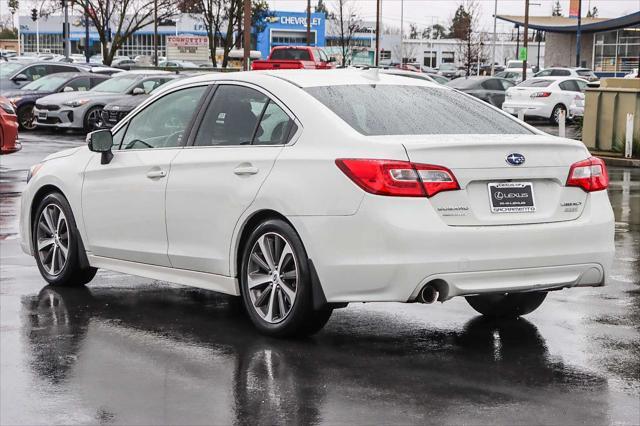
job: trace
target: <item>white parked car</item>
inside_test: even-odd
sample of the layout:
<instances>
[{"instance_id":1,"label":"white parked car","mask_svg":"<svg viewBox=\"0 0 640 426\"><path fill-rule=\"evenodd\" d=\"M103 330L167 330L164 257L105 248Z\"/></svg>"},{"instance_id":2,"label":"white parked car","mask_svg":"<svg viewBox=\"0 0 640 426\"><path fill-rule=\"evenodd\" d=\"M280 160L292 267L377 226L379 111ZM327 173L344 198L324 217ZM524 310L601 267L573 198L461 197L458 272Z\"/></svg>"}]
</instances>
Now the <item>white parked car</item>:
<instances>
[{"instance_id":1,"label":"white parked car","mask_svg":"<svg viewBox=\"0 0 640 426\"><path fill-rule=\"evenodd\" d=\"M335 309L351 302L434 302L464 295L474 309L488 316L514 317L534 311L553 289L603 285L614 254L614 218L607 194L608 178L604 162L591 156L582 143L550 136L473 97L428 81L365 70L292 70L205 75L177 80L158 91L111 130L100 130L88 135L88 146L58 152L31 168L22 200L20 224L22 249L34 256L43 278L52 285L81 285L91 281L98 267L241 296L252 321L263 332L278 336L309 334L321 329Z\"/></svg>"},{"instance_id":2,"label":"white parked car","mask_svg":"<svg viewBox=\"0 0 640 426\"><path fill-rule=\"evenodd\" d=\"M510 114L517 115L519 111L524 110L525 117L547 118L553 123L559 123L561 112L564 112L567 119L573 118L570 114L570 106L580 100L584 101L584 91L587 86L587 81L581 79L548 77L542 78L535 77L527 80L514 87L507 89L502 109Z\"/></svg>"},{"instance_id":3,"label":"white parked car","mask_svg":"<svg viewBox=\"0 0 640 426\"><path fill-rule=\"evenodd\" d=\"M508 79L517 84L523 82L523 75L522 68L518 69L513 68L511 69L507 69L504 71L495 74L496 77ZM531 69L527 69L527 78L531 77L536 73Z\"/></svg>"},{"instance_id":4,"label":"white parked car","mask_svg":"<svg viewBox=\"0 0 640 426\"><path fill-rule=\"evenodd\" d=\"M535 77L569 77L583 79L589 82L594 82L599 80L592 70L587 68L555 67L550 67L552 68L547 68L535 74Z\"/></svg>"}]
</instances>

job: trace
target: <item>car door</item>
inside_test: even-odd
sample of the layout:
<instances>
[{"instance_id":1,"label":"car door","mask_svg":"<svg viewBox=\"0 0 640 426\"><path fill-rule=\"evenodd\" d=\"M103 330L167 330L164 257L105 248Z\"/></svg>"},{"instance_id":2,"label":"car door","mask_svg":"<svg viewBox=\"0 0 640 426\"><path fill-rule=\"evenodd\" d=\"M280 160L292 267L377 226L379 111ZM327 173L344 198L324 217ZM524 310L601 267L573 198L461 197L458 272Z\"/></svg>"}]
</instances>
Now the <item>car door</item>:
<instances>
[{"instance_id":1,"label":"car door","mask_svg":"<svg viewBox=\"0 0 640 426\"><path fill-rule=\"evenodd\" d=\"M298 128L292 115L284 106L258 87L237 83L225 83L218 86L202 118L198 130L189 146L182 150L172 162L172 171L167 188L167 229L169 241L169 258L174 268L179 268L228 276L231 239L239 218L252 203L283 147L293 136Z\"/></svg>"},{"instance_id":2,"label":"car door","mask_svg":"<svg viewBox=\"0 0 640 426\"><path fill-rule=\"evenodd\" d=\"M567 108L567 110L572 103L577 94L581 93L580 87L578 85L576 80L566 80L557 84L561 90L562 97L562 101Z\"/></svg>"},{"instance_id":3,"label":"car door","mask_svg":"<svg viewBox=\"0 0 640 426\"><path fill-rule=\"evenodd\" d=\"M167 237L165 219L165 191L170 171L171 160L178 154L184 144L183 135L189 131L192 119L208 86L199 85L191 87L176 89L157 99L134 116L114 134L114 156L109 164L101 164L101 154L94 154L85 169L82 196L83 215L87 237L87 249L95 255L161 266L171 266L167 254Z\"/></svg>"}]
</instances>

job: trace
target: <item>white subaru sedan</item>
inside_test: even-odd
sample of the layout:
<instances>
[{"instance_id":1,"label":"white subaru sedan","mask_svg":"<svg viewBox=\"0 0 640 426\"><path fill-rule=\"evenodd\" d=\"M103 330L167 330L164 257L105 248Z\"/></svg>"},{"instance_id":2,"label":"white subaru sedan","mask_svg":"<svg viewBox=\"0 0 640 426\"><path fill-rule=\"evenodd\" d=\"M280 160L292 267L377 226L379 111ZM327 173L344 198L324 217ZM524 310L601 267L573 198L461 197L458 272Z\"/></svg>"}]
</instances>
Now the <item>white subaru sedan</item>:
<instances>
[{"instance_id":1,"label":"white subaru sedan","mask_svg":"<svg viewBox=\"0 0 640 426\"><path fill-rule=\"evenodd\" d=\"M306 335L322 329L334 309L352 302L443 302L462 295L476 311L489 316L514 317L535 311L550 291L573 287L602 286L613 257L614 216L607 196L608 176L602 160L592 157L582 143L550 136L477 99L439 84L366 70L295 70L208 75L175 81L144 102L113 129L90 133L87 146L53 154L31 168L22 201L21 232L23 250L34 256L43 278L52 285L84 285L102 268L241 296L249 317L262 332L277 336Z\"/></svg>"}]
</instances>

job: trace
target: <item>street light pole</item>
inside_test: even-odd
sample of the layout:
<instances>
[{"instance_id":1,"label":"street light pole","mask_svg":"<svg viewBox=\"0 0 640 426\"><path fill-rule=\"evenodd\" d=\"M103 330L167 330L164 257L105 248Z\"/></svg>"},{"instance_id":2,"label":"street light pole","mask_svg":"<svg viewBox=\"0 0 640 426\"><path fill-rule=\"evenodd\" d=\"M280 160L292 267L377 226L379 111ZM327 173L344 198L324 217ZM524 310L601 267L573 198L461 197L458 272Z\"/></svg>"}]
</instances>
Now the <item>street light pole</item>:
<instances>
[{"instance_id":1,"label":"street light pole","mask_svg":"<svg viewBox=\"0 0 640 426\"><path fill-rule=\"evenodd\" d=\"M529 0L525 0L525 13L524 32L523 47L524 51L523 68L523 81L527 80L526 79L527 64L528 54L528 36L529 14Z\"/></svg>"},{"instance_id":2,"label":"street light pole","mask_svg":"<svg viewBox=\"0 0 640 426\"><path fill-rule=\"evenodd\" d=\"M69 31L70 33L69 22L69 0L64 0L64 54L66 59L68 60L70 56L70 36Z\"/></svg>"},{"instance_id":3,"label":"street light pole","mask_svg":"<svg viewBox=\"0 0 640 426\"><path fill-rule=\"evenodd\" d=\"M580 67L581 51L581 15L582 11L581 6L582 1L578 0L578 21L576 39L576 67Z\"/></svg>"},{"instance_id":4,"label":"street light pole","mask_svg":"<svg viewBox=\"0 0 640 426\"><path fill-rule=\"evenodd\" d=\"M307 0L307 11L306 34L307 46L311 46L311 0Z\"/></svg>"},{"instance_id":5,"label":"street light pole","mask_svg":"<svg viewBox=\"0 0 640 426\"><path fill-rule=\"evenodd\" d=\"M401 0L400 3L401 8L400 15L400 60L401 68L404 63L404 49L403 36L404 30L403 32L404 27L403 23L403 11L404 9L403 4L404 0Z\"/></svg>"},{"instance_id":6,"label":"street light pole","mask_svg":"<svg viewBox=\"0 0 640 426\"><path fill-rule=\"evenodd\" d=\"M243 42L244 46L243 61L243 69L246 71L250 70L250 54L251 32L251 0L244 0L243 7Z\"/></svg>"},{"instance_id":7,"label":"street light pole","mask_svg":"<svg viewBox=\"0 0 640 426\"><path fill-rule=\"evenodd\" d=\"M381 4L381 0L376 0L376 17L375 40L375 48L374 63L376 67L379 66L380 46L380 32Z\"/></svg>"},{"instance_id":8,"label":"street light pole","mask_svg":"<svg viewBox=\"0 0 640 426\"><path fill-rule=\"evenodd\" d=\"M495 75L495 62L496 54L497 32L497 0L494 0L494 23L493 27L492 48L492 54L491 71L491 75Z\"/></svg>"},{"instance_id":9,"label":"street light pole","mask_svg":"<svg viewBox=\"0 0 640 426\"><path fill-rule=\"evenodd\" d=\"M158 16L157 12L158 12L157 8L158 8L157 0L154 0L154 38L153 42L154 50L154 64L157 68L158 64Z\"/></svg>"}]
</instances>

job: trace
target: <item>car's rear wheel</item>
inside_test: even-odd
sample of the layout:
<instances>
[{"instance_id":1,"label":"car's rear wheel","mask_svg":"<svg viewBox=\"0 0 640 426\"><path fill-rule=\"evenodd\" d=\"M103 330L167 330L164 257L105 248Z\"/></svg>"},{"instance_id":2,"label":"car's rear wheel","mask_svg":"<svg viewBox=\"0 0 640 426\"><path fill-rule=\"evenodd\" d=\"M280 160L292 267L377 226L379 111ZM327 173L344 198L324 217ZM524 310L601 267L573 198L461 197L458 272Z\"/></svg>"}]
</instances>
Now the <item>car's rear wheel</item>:
<instances>
[{"instance_id":1,"label":"car's rear wheel","mask_svg":"<svg viewBox=\"0 0 640 426\"><path fill-rule=\"evenodd\" d=\"M286 337L310 335L318 331L326 324L332 312L330 308L320 311L314 310L312 296L311 279L306 252L301 240L293 228L283 220L273 219L261 223L252 231L243 248L240 274L243 300L249 316L257 328L263 333L278 337Z\"/></svg>"},{"instance_id":2,"label":"car's rear wheel","mask_svg":"<svg viewBox=\"0 0 640 426\"><path fill-rule=\"evenodd\" d=\"M557 104L552 111L551 117L550 118L552 123L555 124L559 124L560 122L560 116L562 111L564 111L565 119L567 116L567 111L563 104Z\"/></svg>"},{"instance_id":3,"label":"car's rear wheel","mask_svg":"<svg viewBox=\"0 0 640 426\"><path fill-rule=\"evenodd\" d=\"M467 302L478 312L489 317L498 317L513 318L531 313L540 306L547 296L547 292L528 292L526 293L498 294L483 295L466 297Z\"/></svg>"},{"instance_id":4,"label":"car's rear wheel","mask_svg":"<svg viewBox=\"0 0 640 426\"><path fill-rule=\"evenodd\" d=\"M32 130L36 129L36 122L34 112L34 105L25 105L21 107L17 110L18 121L21 129L28 130Z\"/></svg>"},{"instance_id":5,"label":"car's rear wheel","mask_svg":"<svg viewBox=\"0 0 640 426\"><path fill-rule=\"evenodd\" d=\"M89 132L100 129L102 126L102 116L101 116L103 107L99 106L96 106L89 109L86 113L84 119L83 126L85 131Z\"/></svg>"},{"instance_id":6,"label":"car's rear wheel","mask_svg":"<svg viewBox=\"0 0 640 426\"><path fill-rule=\"evenodd\" d=\"M89 282L95 276L97 269L89 267L83 267L80 259L82 246L71 209L65 197L58 193L51 193L44 197L36 210L35 218L33 226L33 240L34 254L39 271L45 280L52 285L69 286L80 286Z\"/></svg>"}]
</instances>

